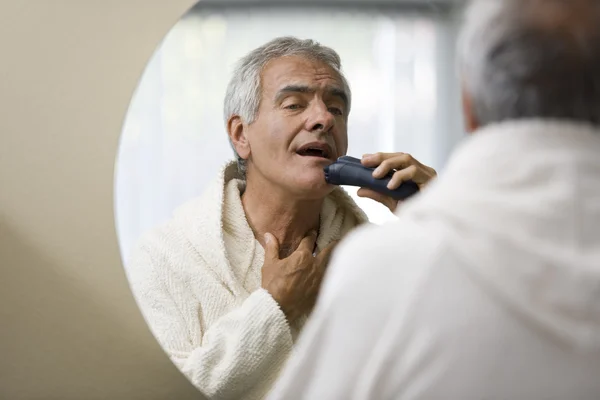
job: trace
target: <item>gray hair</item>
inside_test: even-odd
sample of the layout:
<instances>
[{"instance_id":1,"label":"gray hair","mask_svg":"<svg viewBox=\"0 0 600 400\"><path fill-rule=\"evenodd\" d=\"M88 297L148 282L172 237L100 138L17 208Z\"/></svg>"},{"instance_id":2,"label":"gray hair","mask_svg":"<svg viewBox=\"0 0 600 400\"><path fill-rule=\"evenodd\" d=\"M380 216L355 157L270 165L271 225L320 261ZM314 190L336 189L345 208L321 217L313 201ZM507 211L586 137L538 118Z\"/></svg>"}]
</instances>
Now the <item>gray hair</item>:
<instances>
[{"instance_id":1,"label":"gray hair","mask_svg":"<svg viewBox=\"0 0 600 400\"><path fill-rule=\"evenodd\" d=\"M303 40L293 37L286 36L277 38L253 50L240 60L236 66L226 92L224 103L224 114L225 124L233 115L239 115L245 123L250 124L254 122L258 114L261 98L261 72L270 61L281 57L297 55L325 63L338 73L341 78L343 86L348 98L346 116L349 112L351 96L349 85L341 69L341 59L336 51L317 42L309 39ZM235 154L241 176L245 176L247 166L245 161L238 154L229 136L230 144Z\"/></svg>"},{"instance_id":2,"label":"gray hair","mask_svg":"<svg viewBox=\"0 0 600 400\"><path fill-rule=\"evenodd\" d=\"M594 0L583 2L556 0L472 0L468 6L458 48L461 75L466 91L472 98L474 114L480 126L512 119L533 118L565 119L600 125L600 3ZM582 7L575 9L575 3Z\"/></svg>"}]
</instances>

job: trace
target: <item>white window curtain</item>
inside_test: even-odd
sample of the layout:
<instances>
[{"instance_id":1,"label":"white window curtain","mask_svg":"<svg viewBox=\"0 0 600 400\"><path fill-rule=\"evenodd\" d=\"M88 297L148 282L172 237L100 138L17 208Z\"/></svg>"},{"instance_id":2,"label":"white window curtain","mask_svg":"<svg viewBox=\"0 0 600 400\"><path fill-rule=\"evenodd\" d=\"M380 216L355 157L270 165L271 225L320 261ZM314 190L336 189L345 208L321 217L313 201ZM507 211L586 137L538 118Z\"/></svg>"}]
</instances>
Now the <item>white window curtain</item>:
<instances>
[{"instance_id":1,"label":"white window curtain","mask_svg":"<svg viewBox=\"0 0 600 400\"><path fill-rule=\"evenodd\" d=\"M359 157L366 152L407 152L434 168L440 168L447 155L446 140L438 141L448 109L439 95L447 75L440 73L449 60L439 58L443 32L436 17L423 14L371 10L367 8L340 10L313 6L308 8L198 8L189 13L171 30L149 62L132 100L125 123L116 168L116 188L115 199L117 227L123 258L127 262L131 250L143 232L168 219L176 207L200 194L222 165L234 157L227 140L222 113L224 94L234 63L250 50L278 36L287 35L315 39L339 52L353 95L353 106L349 122L349 154ZM394 218L381 204L355 196L356 188L346 188L375 224Z\"/></svg>"}]
</instances>

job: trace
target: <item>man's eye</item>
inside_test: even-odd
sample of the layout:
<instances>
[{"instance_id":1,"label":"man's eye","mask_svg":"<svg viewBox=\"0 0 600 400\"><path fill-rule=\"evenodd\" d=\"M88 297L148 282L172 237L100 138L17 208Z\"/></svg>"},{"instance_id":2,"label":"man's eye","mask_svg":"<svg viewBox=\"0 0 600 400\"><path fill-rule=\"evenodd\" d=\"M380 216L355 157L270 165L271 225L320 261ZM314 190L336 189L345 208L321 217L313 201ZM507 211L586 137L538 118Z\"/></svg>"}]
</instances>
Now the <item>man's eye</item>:
<instances>
[{"instance_id":1,"label":"man's eye","mask_svg":"<svg viewBox=\"0 0 600 400\"><path fill-rule=\"evenodd\" d=\"M330 107L329 110L329 111L335 115L343 115L343 111L339 108L334 107Z\"/></svg>"},{"instance_id":2,"label":"man's eye","mask_svg":"<svg viewBox=\"0 0 600 400\"><path fill-rule=\"evenodd\" d=\"M301 108L301 105L297 104L292 104L287 106L284 108L292 110L296 110Z\"/></svg>"}]
</instances>

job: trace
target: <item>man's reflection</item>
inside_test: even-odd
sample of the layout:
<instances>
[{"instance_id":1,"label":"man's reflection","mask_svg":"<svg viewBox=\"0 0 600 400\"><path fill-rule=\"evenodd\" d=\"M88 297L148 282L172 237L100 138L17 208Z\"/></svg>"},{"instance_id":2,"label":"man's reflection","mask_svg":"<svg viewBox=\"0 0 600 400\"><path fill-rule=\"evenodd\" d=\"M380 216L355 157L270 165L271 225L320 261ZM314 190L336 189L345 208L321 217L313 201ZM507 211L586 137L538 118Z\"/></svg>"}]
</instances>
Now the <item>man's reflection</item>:
<instances>
[{"instance_id":1,"label":"man's reflection","mask_svg":"<svg viewBox=\"0 0 600 400\"><path fill-rule=\"evenodd\" d=\"M238 161L228 164L202 196L179 208L171 220L144 236L134 253L129 273L133 290L144 315L156 337L175 363L202 392L212 399L263 399L269 390L288 356L298 333L314 305L329 256L336 242L358 225L367 222L366 216L343 190L326 184L322 168L347 152L347 124L351 100L350 89L341 71L340 59L336 51L309 40L278 38L254 50L240 61L227 90L225 105L226 127ZM383 176L392 169L398 170L392 183L396 187L408 178L425 185L436 172L405 154L373 154L364 164L381 167L377 173ZM397 202L361 188L360 195L378 200L393 211Z\"/></svg>"}]
</instances>

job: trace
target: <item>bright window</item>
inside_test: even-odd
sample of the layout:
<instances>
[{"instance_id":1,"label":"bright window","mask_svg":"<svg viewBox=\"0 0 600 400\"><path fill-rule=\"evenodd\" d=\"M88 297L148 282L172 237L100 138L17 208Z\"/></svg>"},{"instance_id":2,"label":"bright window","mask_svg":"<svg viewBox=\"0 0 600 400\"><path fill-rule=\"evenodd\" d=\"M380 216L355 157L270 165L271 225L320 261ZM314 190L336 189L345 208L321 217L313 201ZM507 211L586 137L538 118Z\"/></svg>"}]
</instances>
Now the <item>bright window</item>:
<instances>
[{"instance_id":1,"label":"bright window","mask_svg":"<svg viewBox=\"0 0 600 400\"><path fill-rule=\"evenodd\" d=\"M277 36L288 35L315 39L339 52L353 95L353 103L349 124L349 154L360 157L363 153L381 151L399 151L411 153L419 160L439 170L449 151L448 139L440 137L451 129L446 117L449 113L447 101L448 81L453 76L445 71L452 61L444 40L448 41L439 15L371 10L367 8L338 10L313 6L308 8L198 8L181 20L169 33L147 66L131 104L124 129L116 171L116 211L119 236L124 258L128 258L132 247L144 231L169 218L176 207L201 193L223 164L234 157L227 140L222 114L224 94L234 63L243 55ZM395 217L384 207L370 200L355 198L374 223L381 223ZM357 189L347 188L352 196Z\"/></svg>"}]
</instances>

